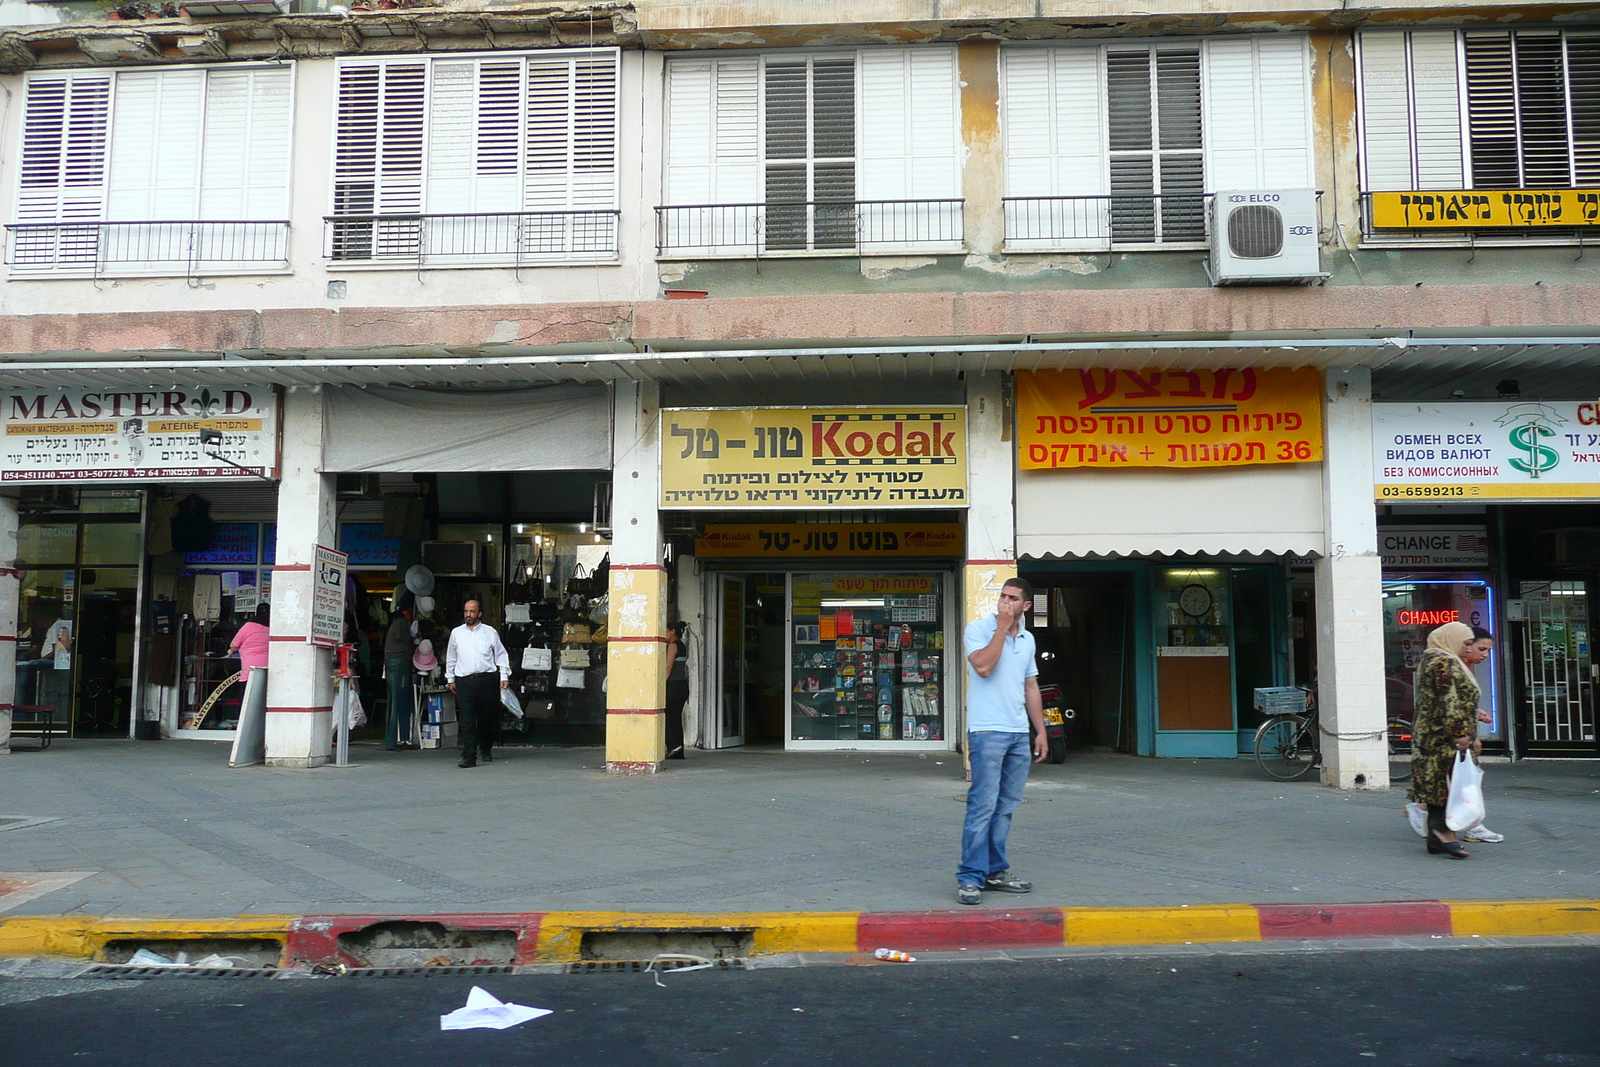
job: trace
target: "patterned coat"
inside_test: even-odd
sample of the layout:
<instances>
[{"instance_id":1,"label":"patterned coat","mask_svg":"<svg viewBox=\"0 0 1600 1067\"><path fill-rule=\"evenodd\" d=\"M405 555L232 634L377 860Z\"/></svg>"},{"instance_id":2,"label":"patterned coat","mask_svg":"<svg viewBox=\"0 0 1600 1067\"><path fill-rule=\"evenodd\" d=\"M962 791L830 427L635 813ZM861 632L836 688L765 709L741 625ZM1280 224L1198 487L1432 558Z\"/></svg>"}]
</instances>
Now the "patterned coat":
<instances>
[{"instance_id":1,"label":"patterned coat","mask_svg":"<svg viewBox=\"0 0 1600 1067\"><path fill-rule=\"evenodd\" d=\"M1444 806L1447 802L1452 768L1457 751L1453 740L1463 737L1477 740L1477 708L1481 693L1478 684L1458 660L1434 649L1423 651L1416 673L1414 696L1416 712L1413 724L1413 776L1407 798L1417 804Z\"/></svg>"}]
</instances>

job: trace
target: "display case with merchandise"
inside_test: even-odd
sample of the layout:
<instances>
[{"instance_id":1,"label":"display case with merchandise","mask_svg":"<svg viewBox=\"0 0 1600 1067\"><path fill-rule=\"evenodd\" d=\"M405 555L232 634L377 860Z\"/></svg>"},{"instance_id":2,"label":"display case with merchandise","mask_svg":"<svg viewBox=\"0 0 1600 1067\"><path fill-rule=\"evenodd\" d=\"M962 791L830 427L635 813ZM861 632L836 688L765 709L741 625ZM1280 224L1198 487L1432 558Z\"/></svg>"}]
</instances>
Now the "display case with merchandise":
<instances>
[{"instance_id":1,"label":"display case with merchandise","mask_svg":"<svg viewBox=\"0 0 1600 1067\"><path fill-rule=\"evenodd\" d=\"M941 576L934 574L871 576L847 574L795 574L791 582L791 741L940 742L946 738L946 694Z\"/></svg>"}]
</instances>

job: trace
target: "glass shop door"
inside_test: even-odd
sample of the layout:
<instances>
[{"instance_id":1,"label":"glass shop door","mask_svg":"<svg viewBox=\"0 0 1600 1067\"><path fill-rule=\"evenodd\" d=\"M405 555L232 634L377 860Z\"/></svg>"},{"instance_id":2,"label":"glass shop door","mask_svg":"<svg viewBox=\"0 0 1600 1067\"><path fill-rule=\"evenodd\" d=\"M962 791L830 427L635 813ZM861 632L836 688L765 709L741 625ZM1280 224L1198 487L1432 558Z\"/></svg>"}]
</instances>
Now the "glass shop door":
<instances>
[{"instance_id":1,"label":"glass shop door","mask_svg":"<svg viewBox=\"0 0 1600 1067\"><path fill-rule=\"evenodd\" d=\"M744 575L716 575L719 642L717 647L718 709L717 713L716 748L741 747L744 743L747 692L746 679L747 664L745 642L746 612Z\"/></svg>"}]
</instances>

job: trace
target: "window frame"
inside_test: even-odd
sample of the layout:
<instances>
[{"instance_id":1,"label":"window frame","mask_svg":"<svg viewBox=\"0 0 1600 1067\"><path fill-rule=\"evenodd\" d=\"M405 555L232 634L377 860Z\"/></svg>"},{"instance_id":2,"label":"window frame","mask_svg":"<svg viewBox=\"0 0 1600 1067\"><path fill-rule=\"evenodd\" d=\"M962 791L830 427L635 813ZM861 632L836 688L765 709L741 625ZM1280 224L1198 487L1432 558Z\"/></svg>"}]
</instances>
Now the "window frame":
<instances>
[{"instance_id":1,"label":"window frame","mask_svg":"<svg viewBox=\"0 0 1600 1067\"><path fill-rule=\"evenodd\" d=\"M9 188L9 216L12 224L29 225L20 218L27 133L27 105L29 86L34 81L97 74L106 74L109 83L103 136L100 205L96 218L80 220L87 225L123 224L135 226L174 221L197 224L250 222L283 225L283 255L280 266L218 266L222 261L199 261L181 270L173 267L103 266L97 261L86 266L69 265L35 270L18 270L14 260L15 231L7 234L5 246L7 282L75 280L103 277L132 278L286 276L293 274L291 220L295 183L295 120L298 103L299 81L297 64L260 59L246 62L98 68L32 69L24 72L15 150L16 172ZM194 176L195 202L194 218L185 220L108 219L117 117L118 81L124 75L169 74L181 71L198 71L205 75ZM209 219L204 217L205 119L211 73L288 69L286 109L290 120L283 188L284 217L280 219ZM58 214L58 226L72 225Z\"/></svg>"},{"instance_id":2,"label":"window frame","mask_svg":"<svg viewBox=\"0 0 1600 1067\"><path fill-rule=\"evenodd\" d=\"M666 57L663 66L661 180L661 204L657 204L657 260L762 259L965 254L964 210L959 57L953 44L922 45L869 45L809 50L789 48L743 51L726 55L700 53ZM800 159L768 156L767 71L771 61L806 61L808 148L806 158L808 190L814 192L815 165L841 162L845 157L814 155L815 109L813 74L817 60L850 59L854 79L852 181L856 217L870 229L873 222L890 218L914 232L929 227L943 232L953 216L956 236L940 238L913 237L905 241L856 239L848 246L830 247L816 240L817 223L807 211L805 248L773 247L755 229L768 204L766 184L769 167ZM868 56L904 55L919 47L944 51L949 56L951 120L948 132L951 166L948 178L955 195L929 198L903 197L875 199L863 196L864 169L879 158L864 149L863 135L870 123L864 109ZM748 200L726 199L714 192L711 203L675 202L674 167L692 168L696 164L678 161L673 144L673 65L711 62L709 112L715 130L706 149L710 183L714 188L722 179L719 168L739 166L743 160L719 156L718 95L722 76L718 62L754 61L757 151L750 161L755 170L756 190ZM716 218L686 225L662 213L719 209L742 209L731 221ZM663 245L664 235L682 228L725 239ZM943 153L914 152L909 130L904 153L897 158L911 160L921 156L943 158ZM747 227L754 239L742 239ZM906 209L895 217L895 205Z\"/></svg>"},{"instance_id":3,"label":"window frame","mask_svg":"<svg viewBox=\"0 0 1600 1067\"><path fill-rule=\"evenodd\" d=\"M624 84L628 76L622 47L597 45L511 51L348 56L335 59L328 151L329 166L322 257L326 267L343 272L379 272L401 270L523 269L618 265L622 262L623 226L623 136ZM474 215L432 211L428 202L432 140L435 63L501 61L522 64L517 135L517 186L524 203L528 192L530 125L528 60L553 57L572 59L586 55L612 58L614 79L611 107L612 189L609 208L574 208L554 214L609 214L612 249L594 254L521 252L524 237L517 237L518 250L452 257L449 261L429 261L426 250L413 255L373 255L369 258L336 258L333 253L339 205L340 76L351 67L381 68L393 65L425 66L421 124L421 170L418 182L419 213L396 213L402 219L423 216L465 218ZM538 209L476 213L476 217L524 218L541 213ZM573 170L569 165L568 198L573 197ZM570 141L575 127L570 118L565 128Z\"/></svg>"},{"instance_id":4,"label":"window frame","mask_svg":"<svg viewBox=\"0 0 1600 1067\"><path fill-rule=\"evenodd\" d=\"M1489 34L1506 33L1511 40L1514 117L1518 131L1517 152L1518 190L1539 190L1553 187L1526 185L1526 145L1521 137L1522 110L1515 68L1515 37L1520 33L1559 34L1562 60L1565 131L1569 185L1561 188L1592 188L1578 183L1572 88L1568 42L1573 34L1600 40L1600 27L1575 27L1541 24L1506 27L1458 24L1445 26L1362 27L1355 31L1355 82L1358 164L1357 175L1361 214L1360 245L1375 247L1451 248L1483 245L1498 247L1560 247L1583 243L1585 232L1593 227L1504 229L1416 230L1377 229L1371 226L1369 203L1373 192L1430 191L1420 180L1416 67L1411 35L1420 32L1453 34L1456 71L1457 147L1460 155L1462 190L1480 189L1474 166L1471 129L1472 99L1466 60L1466 36L1471 33ZM1369 167L1370 160L1367 77L1367 38L1373 35L1404 37L1408 140L1412 174L1410 190L1373 190ZM1496 184L1480 188L1500 189L1508 187Z\"/></svg>"},{"instance_id":5,"label":"window frame","mask_svg":"<svg viewBox=\"0 0 1600 1067\"><path fill-rule=\"evenodd\" d=\"M1183 252L1209 249L1209 203L1216 189L1214 154L1224 149L1214 143L1211 41L1219 39L1246 41L1282 34L1238 34L1160 38L1099 38L1071 41L1008 42L1000 52L1000 99L1003 153L1012 127L1007 55L1033 50L1089 52L1095 54L1098 103L1100 193L1057 192L1032 196L1012 193L1011 155L1005 152L1003 187L1008 234L1012 223L1010 204L1017 201L1070 201L1087 197L1112 198L1112 163L1114 154L1127 159L1129 151L1112 148L1108 56L1110 52L1148 50L1151 87L1151 149L1143 153L1154 161L1167 154L1198 154L1202 169L1202 237L1191 239L1132 241L1115 237L1107 205L1103 232L1084 237L1007 237L1004 250L1009 254L1044 254L1060 252ZM1199 149L1159 149L1159 91L1157 57L1161 52L1190 51L1198 51L1199 105ZM1317 140L1313 93L1314 59L1306 32L1291 32L1299 47L1303 124L1299 132L1305 148L1307 188L1315 188ZM1154 196L1161 196L1159 176L1151 182ZM1258 153L1266 145L1256 142Z\"/></svg>"}]
</instances>

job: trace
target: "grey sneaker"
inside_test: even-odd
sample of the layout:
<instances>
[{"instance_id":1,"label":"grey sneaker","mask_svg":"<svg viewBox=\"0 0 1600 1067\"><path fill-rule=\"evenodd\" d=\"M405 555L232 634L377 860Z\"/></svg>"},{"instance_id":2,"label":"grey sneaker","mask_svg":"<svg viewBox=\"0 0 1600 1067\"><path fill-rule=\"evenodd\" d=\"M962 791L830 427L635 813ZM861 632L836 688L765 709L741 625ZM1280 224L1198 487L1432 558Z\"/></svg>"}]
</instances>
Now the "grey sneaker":
<instances>
[{"instance_id":1,"label":"grey sneaker","mask_svg":"<svg viewBox=\"0 0 1600 1067\"><path fill-rule=\"evenodd\" d=\"M981 889L978 885L959 884L956 896L958 903L965 905L978 905L981 901Z\"/></svg>"},{"instance_id":2,"label":"grey sneaker","mask_svg":"<svg viewBox=\"0 0 1600 1067\"><path fill-rule=\"evenodd\" d=\"M1426 838L1428 834L1426 826L1427 810L1424 806L1413 802L1408 802L1405 806L1405 813L1411 829L1420 837Z\"/></svg>"},{"instance_id":3,"label":"grey sneaker","mask_svg":"<svg viewBox=\"0 0 1600 1067\"><path fill-rule=\"evenodd\" d=\"M1464 832L1463 836L1466 841L1477 843L1497 843L1505 840L1504 835L1492 831L1483 824L1480 823Z\"/></svg>"},{"instance_id":4,"label":"grey sneaker","mask_svg":"<svg viewBox=\"0 0 1600 1067\"><path fill-rule=\"evenodd\" d=\"M1009 870L994 873L987 876L983 889L991 891L1022 894L1030 893L1032 889L1031 882L1021 880L1017 878Z\"/></svg>"}]
</instances>

